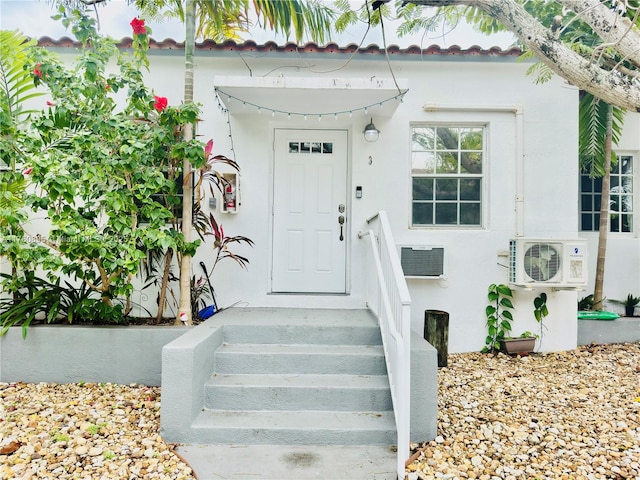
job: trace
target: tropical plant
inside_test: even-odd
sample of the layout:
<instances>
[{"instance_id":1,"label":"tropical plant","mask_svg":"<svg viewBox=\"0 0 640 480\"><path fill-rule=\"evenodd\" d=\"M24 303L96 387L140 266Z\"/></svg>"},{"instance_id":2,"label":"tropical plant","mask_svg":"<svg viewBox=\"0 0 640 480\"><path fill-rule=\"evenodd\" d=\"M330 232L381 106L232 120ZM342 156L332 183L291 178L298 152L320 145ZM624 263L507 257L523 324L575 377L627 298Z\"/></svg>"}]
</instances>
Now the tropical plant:
<instances>
[{"instance_id":1,"label":"tropical plant","mask_svg":"<svg viewBox=\"0 0 640 480\"><path fill-rule=\"evenodd\" d=\"M593 296L594 295L590 294L578 300L578 310L581 311L585 311L592 310L594 309L594 305Z\"/></svg>"},{"instance_id":2,"label":"tropical plant","mask_svg":"<svg viewBox=\"0 0 640 480\"><path fill-rule=\"evenodd\" d=\"M196 140L182 141L181 133L185 125L193 125L199 113L197 106L191 103L169 108L166 98L154 95L143 83L142 70L147 67L146 51L150 31L138 22L134 26L134 48L131 55L118 51L113 40L100 37L95 30L95 21L77 11L69 13L62 9L59 16L72 30L83 46L76 65L69 70L50 52L31 46L25 69L33 85L45 85L51 95L48 109L31 117L28 125L13 131L8 140L18 145L25 165L32 165L24 172L36 187L35 191L25 191L23 173L10 172L12 182L3 182L2 220L0 228L12 234L16 241L2 241L3 254L14 255L26 272L39 264L46 269L54 263L42 262L35 254L27 255L19 242L28 228L27 215L21 205L45 212L50 221L50 231L34 242L38 248L54 253L61 271L84 282L100 299L109 309L123 309L124 315L130 310L131 280L149 248L170 248L180 253L192 253L199 242L185 242L178 232L172 232L167 223L173 216L172 209L179 201L175 178L167 178L165 171L181 170L176 159L189 159L189 163L199 167L205 165L204 145ZM117 111L113 95L120 90L127 90L127 101L123 111ZM113 58L120 68L117 74L106 74L106 66ZM113 303L119 297L124 299L124 308ZM11 281L15 287L20 280L14 275Z\"/></svg>"},{"instance_id":3,"label":"tropical plant","mask_svg":"<svg viewBox=\"0 0 640 480\"><path fill-rule=\"evenodd\" d=\"M500 349L500 341L507 337L512 328L513 315L510 309L514 308L512 301L513 295L512 289L506 285L502 284L491 284L488 288L488 295L489 303L485 310L488 334L485 340L485 346L481 351L485 353L490 352L494 352Z\"/></svg>"},{"instance_id":4,"label":"tropical plant","mask_svg":"<svg viewBox=\"0 0 640 480\"><path fill-rule=\"evenodd\" d=\"M625 316L630 317L634 315L635 309L638 304L640 304L640 296L638 297L634 296L633 294L629 293L625 300L616 300L612 299L611 302L623 305L625 309Z\"/></svg>"},{"instance_id":5,"label":"tropical plant","mask_svg":"<svg viewBox=\"0 0 640 480\"><path fill-rule=\"evenodd\" d=\"M52 268L56 260L47 249L25 238L22 226L28 217L25 199L32 169L25 151L30 142L29 134L24 127L29 115L35 111L25 108L25 103L44 94L36 91L31 72L27 69L31 61L30 54L36 42L16 32L2 30L0 36L0 257L7 257L11 266L11 281L18 281L20 267L29 270L43 263Z\"/></svg>"},{"instance_id":6,"label":"tropical plant","mask_svg":"<svg viewBox=\"0 0 640 480\"><path fill-rule=\"evenodd\" d=\"M29 39L16 31L1 30L0 36L0 120L2 127L2 153L1 158L5 161L9 159L14 159L19 152L12 148L4 142L11 142L13 138L9 135L26 116L35 110L25 110L25 102L44 94L35 90L31 75L26 68L29 61L29 52L36 43L34 39ZM6 128L11 128L7 132Z\"/></svg>"},{"instance_id":7,"label":"tropical plant","mask_svg":"<svg viewBox=\"0 0 640 480\"><path fill-rule=\"evenodd\" d=\"M537 337L542 342L543 335L546 328L543 323L544 318L549 314L547 303L547 295L545 292L541 292L538 296L535 297L533 301L534 309L534 316L536 320L540 325L540 333Z\"/></svg>"},{"instance_id":8,"label":"tropical plant","mask_svg":"<svg viewBox=\"0 0 640 480\"><path fill-rule=\"evenodd\" d=\"M226 236L223 229L222 225L218 225L213 215L210 214L209 220L211 228L207 235L214 235L214 241L213 246L216 251L216 255L213 264L212 271L218 263L218 262L226 258L233 260L245 269L249 262L247 258L243 256L234 253L229 249L229 245L233 243L244 243L250 246L254 246L254 242L249 238L244 236Z\"/></svg>"},{"instance_id":9,"label":"tropical plant","mask_svg":"<svg viewBox=\"0 0 640 480\"><path fill-rule=\"evenodd\" d=\"M13 298L6 298L0 299L0 336L6 334L9 329L14 326L22 326L22 338L26 338L28 327L36 320L49 324L54 323L97 323L116 324L124 322L123 304L108 305L101 301L100 296L85 282L75 286L68 281L61 282L59 277L53 282L36 276L33 272L25 272L25 276L16 284L11 276L4 274L0 275L4 280L5 285L10 285L15 294ZM92 283L99 284L100 278L95 278Z\"/></svg>"},{"instance_id":10,"label":"tropical plant","mask_svg":"<svg viewBox=\"0 0 640 480\"><path fill-rule=\"evenodd\" d=\"M253 26L253 16L258 25L293 38L299 42L306 38L323 43L329 36L335 15L333 9L325 3L313 0L309 1L299 0L226 0L213 2L205 0L157 0L153 2L142 0L135 0L132 2L148 19L159 19L163 17L176 18L186 24L188 15L189 3L193 3L194 9L193 15L195 34L198 38L210 39L221 42L227 39L238 39Z\"/></svg>"}]
</instances>

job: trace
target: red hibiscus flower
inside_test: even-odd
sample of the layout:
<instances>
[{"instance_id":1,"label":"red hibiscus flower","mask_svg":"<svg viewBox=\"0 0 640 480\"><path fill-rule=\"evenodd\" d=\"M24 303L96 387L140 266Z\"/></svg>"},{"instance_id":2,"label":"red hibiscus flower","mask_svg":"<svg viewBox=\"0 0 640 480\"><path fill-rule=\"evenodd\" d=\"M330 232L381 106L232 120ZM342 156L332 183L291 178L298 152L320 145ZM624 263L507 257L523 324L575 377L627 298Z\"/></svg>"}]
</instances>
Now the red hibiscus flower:
<instances>
[{"instance_id":1,"label":"red hibiscus flower","mask_svg":"<svg viewBox=\"0 0 640 480\"><path fill-rule=\"evenodd\" d=\"M46 103L47 106L55 106L55 103L52 102L47 100Z\"/></svg>"},{"instance_id":2,"label":"red hibiscus flower","mask_svg":"<svg viewBox=\"0 0 640 480\"><path fill-rule=\"evenodd\" d=\"M168 105L168 101L166 97L164 97L154 96L154 109L158 111L158 112L162 112L167 106Z\"/></svg>"},{"instance_id":3,"label":"red hibiscus flower","mask_svg":"<svg viewBox=\"0 0 640 480\"><path fill-rule=\"evenodd\" d=\"M38 63L33 71L33 74L39 78L42 78L43 74L40 69L41 65L41 63Z\"/></svg>"},{"instance_id":4,"label":"red hibiscus flower","mask_svg":"<svg viewBox=\"0 0 640 480\"><path fill-rule=\"evenodd\" d=\"M131 26L135 35L139 35L148 33L147 32L144 20L138 18L134 18L130 23Z\"/></svg>"},{"instance_id":5,"label":"red hibiscus flower","mask_svg":"<svg viewBox=\"0 0 640 480\"><path fill-rule=\"evenodd\" d=\"M29 167L27 168L22 172L24 176L31 174L33 169L32 167Z\"/></svg>"}]
</instances>

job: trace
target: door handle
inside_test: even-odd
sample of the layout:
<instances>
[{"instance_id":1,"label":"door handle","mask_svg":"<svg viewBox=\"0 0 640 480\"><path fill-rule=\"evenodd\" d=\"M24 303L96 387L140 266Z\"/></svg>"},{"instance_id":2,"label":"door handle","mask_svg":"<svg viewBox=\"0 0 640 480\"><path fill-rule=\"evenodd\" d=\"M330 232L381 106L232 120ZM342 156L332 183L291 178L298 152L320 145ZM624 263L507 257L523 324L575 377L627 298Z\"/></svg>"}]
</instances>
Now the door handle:
<instances>
[{"instance_id":1,"label":"door handle","mask_svg":"<svg viewBox=\"0 0 640 480\"><path fill-rule=\"evenodd\" d=\"M344 240L343 230L343 226L345 222L345 216L341 215L338 218L338 222L340 226L340 235L339 240L342 241Z\"/></svg>"}]
</instances>

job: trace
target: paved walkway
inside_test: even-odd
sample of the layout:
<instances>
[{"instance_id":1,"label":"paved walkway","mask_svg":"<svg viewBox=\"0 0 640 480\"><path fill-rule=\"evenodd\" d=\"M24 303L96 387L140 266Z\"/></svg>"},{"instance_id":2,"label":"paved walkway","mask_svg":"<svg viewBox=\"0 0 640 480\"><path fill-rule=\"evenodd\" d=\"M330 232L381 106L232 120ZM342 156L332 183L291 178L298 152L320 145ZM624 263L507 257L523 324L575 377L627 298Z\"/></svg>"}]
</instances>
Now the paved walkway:
<instances>
[{"instance_id":1,"label":"paved walkway","mask_svg":"<svg viewBox=\"0 0 640 480\"><path fill-rule=\"evenodd\" d=\"M376 446L303 446L260 445L244 446L212 445L190 445L182 444L175 449L191 466L200 480L333 480L395 480L396 455L392 448Z\"/></svg>"}]
</instances>

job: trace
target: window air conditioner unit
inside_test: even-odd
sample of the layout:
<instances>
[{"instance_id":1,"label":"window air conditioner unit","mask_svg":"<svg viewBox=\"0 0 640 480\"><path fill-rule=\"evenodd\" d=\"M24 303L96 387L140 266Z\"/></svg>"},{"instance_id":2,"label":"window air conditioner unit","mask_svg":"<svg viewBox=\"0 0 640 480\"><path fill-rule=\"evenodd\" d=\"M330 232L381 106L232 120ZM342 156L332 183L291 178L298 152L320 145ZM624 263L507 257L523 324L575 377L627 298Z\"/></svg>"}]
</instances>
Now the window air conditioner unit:
<instances>
[{"instance_id":1,"label":"window air conditioner unit","mask_svg":"<svg viewBox=\"0 0 640 480\"><path fill-rule=\"evenodd\" d=\"M560 288L585 288L587 281L587 242L583 240L517 238L510 240L509 257L509 284L526 287L545 286Z\"/></svg>"},{"instance_id":2,"label":"window air conditioner unit","mask_svg":"<svg viewBox=\"0 0 640 480\"><path fill-rule=\"evenodd\" d=\"M401 264L405 277L410 278L441 278L445 275L444 247L440 246L400 246L400 256Z\"/></svg>"}]
</instances>

